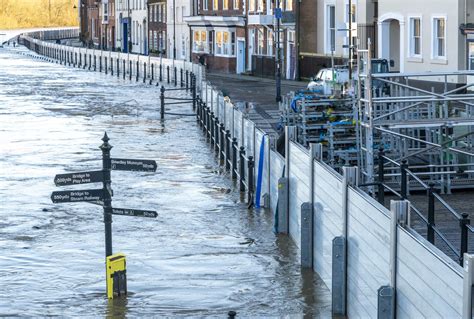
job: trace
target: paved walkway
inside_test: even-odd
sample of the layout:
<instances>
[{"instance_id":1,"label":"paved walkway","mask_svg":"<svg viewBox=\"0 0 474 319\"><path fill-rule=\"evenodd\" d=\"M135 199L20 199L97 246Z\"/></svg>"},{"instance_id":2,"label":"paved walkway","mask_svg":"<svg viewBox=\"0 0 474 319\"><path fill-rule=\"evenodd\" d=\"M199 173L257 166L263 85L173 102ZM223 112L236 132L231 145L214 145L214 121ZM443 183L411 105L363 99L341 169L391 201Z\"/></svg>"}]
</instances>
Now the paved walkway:
<instances>
[{"instance_id":1,"label":"paved walkway","mask_svg":"<svg viewBox=\"0 0 474 319\"><path fill-rule=\"evenodd\" d=\"M243 75L216 73L207 73L207 79L227 96L235 103L248 103L251 108L249 114L250 118L256 122L258 127L268 132L276 131L280 119L278 103L276 101L276 85L274 79L265 78ZM292 91L304 88L308 85L305 82L282 80L282 96Z\"/></svg>"}]
</instances>

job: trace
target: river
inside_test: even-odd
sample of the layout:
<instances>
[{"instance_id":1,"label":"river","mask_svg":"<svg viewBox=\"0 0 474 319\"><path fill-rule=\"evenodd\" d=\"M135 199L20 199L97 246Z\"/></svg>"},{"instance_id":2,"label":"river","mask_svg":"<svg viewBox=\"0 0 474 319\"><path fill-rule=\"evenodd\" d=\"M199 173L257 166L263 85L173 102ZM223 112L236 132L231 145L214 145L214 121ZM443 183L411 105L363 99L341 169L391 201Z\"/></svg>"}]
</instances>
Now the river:
<instances>
[{"instance_id":1,"label":"river","mask_svg":"<svg viewBox=\"0 0 474 319\"><path fill-rule=\"evenodd\" d=\"M4 47L0 52L0 316L103 316L131 317L142 316L174 316L225 317L230 310L236 311L238 317L277 317L287 315L298 317L329 317L331 312L330 296L322 281L310 271L303 273L298 263L297 247L285 236L276 236L272 231L273 215L263 210L248 210L237 188L219 166L193 116L168 116L164 123L159 120L159 91L156 87L122 80L112 76L33 59L25 48ZM104 227L101 207L86 203L52 204L50 196L54 190L100 188L92 184L57 188L53 181L55 174L96 170L101 168L101 153L99 149L104 131L110 138L112 157L156 160L158 167L156 173L112 172L113 205L117 207L157 210L157 219L120 216L113 216L113 249L127 255L128 297L111 301L105 297ZM189 105L170 107L169 111L188 114L193 111Z\"/></svg>"}]
</instances>

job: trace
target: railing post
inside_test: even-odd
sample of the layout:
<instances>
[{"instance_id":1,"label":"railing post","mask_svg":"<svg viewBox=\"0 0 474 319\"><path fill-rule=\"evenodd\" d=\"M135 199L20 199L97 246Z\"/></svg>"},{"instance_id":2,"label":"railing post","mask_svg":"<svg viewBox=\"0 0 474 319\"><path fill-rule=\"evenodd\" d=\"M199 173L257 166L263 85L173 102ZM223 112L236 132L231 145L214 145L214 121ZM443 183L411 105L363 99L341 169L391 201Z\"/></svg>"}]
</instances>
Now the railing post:
<instances>
[{"instance_id":1,"label":"railing post","mask_svg":"<svg viewBox=\"0 0 474 319\"><path fill-rule=\"evenodd\" d=\"M183 73L183 69L181 67L180 72L180 86L181 88L184 87Z\"/></svg>"},{"instance_id":2,"label":"railing post","mask_svg":"<svg viewBox=\"0 0 474 319\"><path fill-rule=\"evenodd\" d=\"M237 138L234 137L232 140L232 146L231 144L232 150L232 179L234 179L234 181L237 177Z\"/></svg>"},{"instance_id":3,"label":"railing post","mask_svg":"<svg viewBox=\"0 0 474 319\"><path fill-rule=\"evenodd\" d=\"M192 82L192 96L193 102L192 100L193 110L195 110L196 106L196 96L197 98L196 89L196 83L195 78L193 75Z\"/></svg>"},{"instance_id":4,"label":"railing post","mask_svg":"<svg viewBox=\"0 0 474 319\"><path fill-rule=\"evenodd\" d=\"M214 127L214 132L215 136L214 137L214 141L215 151L219 151L220 135L219 136L220 131L219 126L219 121L217 116L215 116Z\"/></svg>"},{"instance_id":5,"label":"railing post","mask_svg":"<svg viewBox=\"0 0 474 319\"><path fill-rule=\"evenodd\" d=\"M105 73L107 76L108 72L108 58L106 57L104 59L105 69Z\"/></svg>"},{"instance_id":6,"label":"railing post","mask_svg":"<svg viewBox=\"0 0 474 319\"><path fill-rule=\"evenodd\" d=\"M137 59L136 66L136 82L138 82L139 78L139 62Z\"/></svg>"},{"instance_id":7,"label":"railing post","mask_svg":"<svg viewBox=\"0 0 474 319\"><path fill-rule=\"evenodd\" d=\"M152 83L153 80L154 82L154 63L152 63L151 66L151 75L150 86Z\"/></svg>"},{"instance_id":8,"label":"railing post","mask_svg":"<svg viewBox=\"0 0 474 319\"><path fill-rule=\"evenodd\" d=\"M401 177L401 195L402 199L407 199L407 171L408 165L406 160L403 160L401 166L400 165Z\"/></svg>"},{"instance_id":9,"label":"railing post","mask_svg":"<svg viewBox=\"0 0 474 319\"><path fill-rule=\"evenodd\" d=\"M120 61L118 57L116 60L117 78L121 77L120 76Z\"/></svg>"},{"instance_id":10,"label":"railing post","mask_svg":"<svg viewBox=\"0 0 474 319\"><path fill-rule=\"evenodd\" d=\"M131 82L132 78L132 62L130 59L129 64L129 79Z\"/></svg>"},{"instance_id":11,"label":"railing post","mask_svg":"<svg viewBox=\"0 0 474 319\"><path fill-rule=\"evenodd\" d=\"M160 90L161 94L160 95L160 117L162 121L164 119L165 111L165 88L163 85Z\"/></svg>"},{"instance_id":12,"label":"railing post","mask_svg":"<svg viewBox=\"0 0 474 319\"><path fill-rule=\"evenodd\" d=\"M377 196L378 198L378 202L383 205L385 204L384 195L385 195L384 180L384 149L380 147L378 157L378 192Z\"/></svg>"},{"instance_id":13,"label":"railing post","mask_svg":"<svg viewBox=\"0 0 474 319\"><path fill-rule=\"evenodd\" d=\"M167 65L167 83L170 84L170 67L171 66Z\"/></svg>"},{"instance_id":14,"label":"railing post","mask_svg":"<svg viewBox=\"0 0 474 319\"><path fill-rule=\"evenodd\" d=\"M160 62L159 69L159 82L162 82L163 80L163 74L162 65Z\"/></svg>"},{"instance_id":15,"label":"railing post","mask_svg":"<svg viewBox=\"0 0 474 319\"><path fill-rule=\"evenodd\" d=\"M214 112L210 112L208 124L209 124L209 135L211 146L214 146L215 142L214 137L214 126L215 128L214 121Z\"/></svg>"},{"instance_id":16,"label":"railing post","mask_svg":"<svg viewBox=\"0 0 474 319\"><path fill-rule=\"evenodd\" d=\"M461 234L460 253L459 261L461 266L463 266L464 256L464 254L468 252L468 241L469 237L468 236L469 232L468 225L470 225L470 223L469 214L465 213L462 213L462 218L460 221Z\"/></svg>"},{"instance_id":17,"label":"railing post","mask_svg":"<svg viewBox=\"0 0 474 319\"><path fill-rule=\"evenodd\" d=\"M249 156L248 165L248 204L252 204L253 203L254 185L254 167L255 165L253 156Z\"/></svg>"},{"instance_id":18,"label":"railing post","mask_svg":"<svg viewBox=\"0 0 474 319\"><path fill-rule=\"evenodd\" d=\"M146 70L147 72L146 66L146 62L144 62L143 67L143 75L144 73L143 78L143 83L147 82L146 81L146 75L147 77Z\"/></svg>"},{"instance_id":19,"label":"railing post","mask_svg":"<svg viewBox=\"0 0 474 319\"><path fill-rule=\"evenodd\" d=\"M219 157L221 161L224 161L225 153L225 127L224 123L221 123L220 125L219 132L220 138L219 153Z\"/></svg>"},{"instance_id":20,"label":"railing post","mask_svg":"<svg viewBox=\"0 0 474 319\"><path fill-rule=\"evenodd\" d=\"M99 72L102 72L102 57L103 56L99 57Z\"/></svg>"},{"instance_id":21,"label":"railing post","mask_svg":"<svg viewBox=\"0 0 474 319\"><path fill-rule=\"evenodd\" d=\"M177 84L177 68L175 65L174 70L174 85L176 88Z\"/></svg>"},{"instance_id":22,"label":"railing post","mask_svg":"<svg viewBox=\"0 0 474 319\"><path fill-rule=\"evenodd\" d=\"M230 170L230 143L231 145L230 136L231 138L230 130L226 130L225 137L225 166L226 170Z\"/></svg>"},{"instance_id":23,"label":"railing post","mask_svg":"<svg viewBox=\"0 0 474 319\"><path fill-rule=\"evenodd\" d=\"M124 58L123 60L123 65L122 63L123 67L123 71L122 72L123 76L123 80L125 80L126 76L126 62Z\"/></svg>"},{"instance_id":24,"label":"railing post","mask_svg":"<svg viewBox=\"0 0 474 319\"><path fill-rule=\"evenodd\" d=\"M190 71L186 70L185 81L185 83L186 91L190 90L189 89L189 72Z\"/></svg>"},{"instance_id":25,"label":"railing post","mask_svg":"<svg viewBox=\"0 0 474 319\"><path fill-rule=\"evenodd\" d=\"M428 214L427 235L427 239L430 243L434 244L435 240L434 234L435 218L435 203L434 188L434 184L430 183L428 191Z\"/></svg>"},{"instance_id":26,"label":"railing post","mask_svg":"<svg viewBox=\"0 0 474 319\"><path fill-rule=\"evenodd\" d=\"M239 152L239 167L240 187L240 191L243 192L245 191L245 150L243 146L241 146Z\"/></svg>"}]
</instances>

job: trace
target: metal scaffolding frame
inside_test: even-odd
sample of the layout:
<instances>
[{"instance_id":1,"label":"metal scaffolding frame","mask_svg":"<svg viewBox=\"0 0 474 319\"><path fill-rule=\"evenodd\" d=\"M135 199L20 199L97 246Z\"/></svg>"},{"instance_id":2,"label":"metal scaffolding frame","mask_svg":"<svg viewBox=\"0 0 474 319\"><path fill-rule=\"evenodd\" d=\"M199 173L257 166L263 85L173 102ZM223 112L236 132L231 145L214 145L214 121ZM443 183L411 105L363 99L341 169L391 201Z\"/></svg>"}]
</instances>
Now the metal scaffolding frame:
<instances>
[{"instance_id":1,"label":"metal scaffolding frame","mask_svg":"<svg viewBox=\"0 0 474 319\"><path fill-rule=\"evenodd\" d=\"M363 183L369 184L375 181L374 153L380 148L384 149L386 156L400 163L405 159L409 168L422 179L428 183L433 183L443 192L450 193L453 188L474 188L474 92L468 91L474 84L468 84L452 89L447 88L474 75L474 71L433 72L415 73L372 73L372 62L371 44L369 39L368 50L358 50L358 133L360 144L360 164ZM442 92L437 91L432 86L431 91L420 88L420 83L434 83L442 79L437 86L442 86ZM399 178L395 167L388 166L386 176L393 176L394 183ZM374 186L368 186L369 193L374 193Z\"/></svg>"}]
</instances>

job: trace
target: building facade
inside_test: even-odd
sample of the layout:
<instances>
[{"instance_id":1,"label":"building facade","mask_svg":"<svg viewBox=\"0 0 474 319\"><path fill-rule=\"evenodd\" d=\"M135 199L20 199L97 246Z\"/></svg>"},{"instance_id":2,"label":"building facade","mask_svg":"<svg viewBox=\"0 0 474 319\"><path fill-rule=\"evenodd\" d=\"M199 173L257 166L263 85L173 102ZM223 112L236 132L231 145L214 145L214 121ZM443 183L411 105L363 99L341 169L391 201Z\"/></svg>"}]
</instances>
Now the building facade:
<instances>
[{"instance_id":1,"label":"building facade","mask_svg":"<svg viewBox=\"0 0 474 319\"><path fill-rule=\"evenodd\" d=\"M100 47L104 50L110 50L115 51L116 38L115 17L115 0L102 0L99 9L99 19L101 23L100 38Z\"/></svg>"},{"instance_id":2,"label":"building facade","mask_svg":"<svg viewBox=\"0 0 474 319\"><path fill-rule=\"evenodd\" d=\"M87 0L87 7L86 12L87 20L87 30L84 38L86 46L90 47L94 47L98 48L100 46L101 26L101 22L99 16L99 10L101 2L100 0Z\"/></svg>"},{"instance_id":3,"label":"building facade","mask_svg":"<svg viewBox=\"0 0 474 319\"><path fill-rule=\"evenodd\" d=\"M246 34L244 14L244 4L243 0L200 0L198 4L197 15L188 17L185 20L189 26L192 36L190 44L192 53L191 57L194 61L206 64L209 70L218 71L229 73L243 73L246 69Z\"/></svg>"},{"instance_id":4,"label":"building facade","mask_svg":"<svg viewBox=\"0 0 474 319\"><path fill-rule=\"evenodd\" d=\"M148 19L149 23L148 28L148 37L149 53L152 55L157 55L161 54L166 57L167 41L167 7L166 0L148 0Z\"/></svg>"},{"instance_id":5,"label":"building facade","mask_svg":"<svg viewBox=\"0 0 474 319\"><path fill-rule=\"evenodd\" d=\"M190 28L186 21L189 17L197 15L198 0L168 0L167 3L167 49L167 58L190 61L191 57L191 41Z\"/></svg>"},{"instance_id":6,"label":"building facade","mask_svg":"<svg viewBox=\"0 0 474 319\"><path fill-rule=\"evenodd\" d=\"M147 0L115 0L116 46L121 52L129 52L148 55L148 9Z\"/></svg>"}]
</instances>

